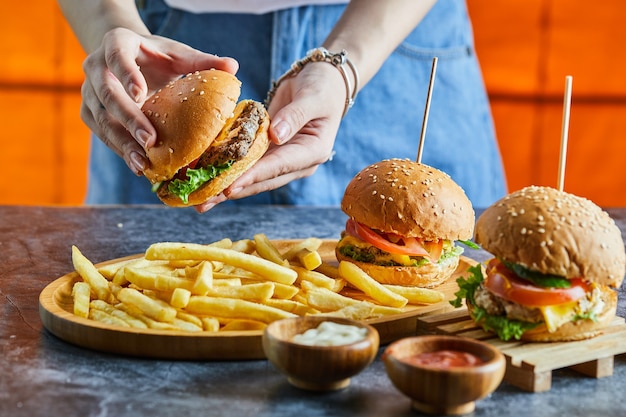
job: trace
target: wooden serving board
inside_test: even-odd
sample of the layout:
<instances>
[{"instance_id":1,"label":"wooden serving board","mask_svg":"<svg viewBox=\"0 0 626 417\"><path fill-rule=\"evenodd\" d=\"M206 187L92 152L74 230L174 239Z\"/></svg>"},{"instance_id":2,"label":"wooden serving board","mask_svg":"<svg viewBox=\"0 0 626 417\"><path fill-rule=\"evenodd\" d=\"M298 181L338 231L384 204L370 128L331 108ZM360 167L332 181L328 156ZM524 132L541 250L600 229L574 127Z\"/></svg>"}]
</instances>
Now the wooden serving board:
<instances>
[{"instance_id":1,"label":"wooden serving board","mask_svg":"<svg viewBox=\"0 0 626 417\"><path fill-rule=\"evenodd\" d=\"M239 331L191 333L180 331L126 328L110 325L79 317L73 314L73 303L71 293L73 284L82 278L75 272L71 272L53 281L41 293L39 299L40 316L46 329L61 339L82 347L107 352L125 355L169 359L206 360L226 360L259 359L265 358L262 346L262 331ZM377 329L380 335L381 344L387 344L402 337L415 335L417 317L454 310L449 302L458 290L456 279L466 273L468 268L477 262L462 256L458 268L451 277L437 288L445 294L445 300L436 304L405 307L402 313L365 321ZM330 263L337 263L334 251L337 240L324 240L319 252L323 260ZM272 242L281 252L293 244L295 240L283 240ZM125 258L116 259L97 264L98 267L125 259L138 257L143 255L133 255Z\"/></svg>"},{"instance_id":2,"label":"wooden serving board","mask_svg":"<svg viewBox=\"0 0 626 417\"><path fill-rule=\"evenodd\" d=\"M613 375L614 356L626 352L626 324L624 318L616 317L602 334L587 340L568 342L542 342L502 341L493 334L484 331L470 318L466 309L460 309L452 312L417 318L417 334L442 334L453 335L481 340L500 349L506 358L507 367L504 380L526 391L537 392L551 390L552 371L564 368L569 368L585 375L597 378Z\"/></svg>"}]
</instances>

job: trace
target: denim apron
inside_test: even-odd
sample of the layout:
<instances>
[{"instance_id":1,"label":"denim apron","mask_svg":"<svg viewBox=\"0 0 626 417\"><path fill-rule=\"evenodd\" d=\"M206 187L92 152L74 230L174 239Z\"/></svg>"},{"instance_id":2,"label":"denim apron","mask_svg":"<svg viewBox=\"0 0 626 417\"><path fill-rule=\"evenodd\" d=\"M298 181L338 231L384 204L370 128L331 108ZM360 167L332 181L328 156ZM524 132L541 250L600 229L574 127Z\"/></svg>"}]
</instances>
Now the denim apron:
<instances>
[{"instance_id":1,"label":"denim apron","mask_svg":"<svg viewBox=\"0 0 626 417\"><path fill-rule=\"evenodd\" d=\"M387 158L416 158L433 56L439 58L422 158L422 162L448 173L466 192L475 207L486 207L505 194L505 179L487 98L473 44L472 30L465 3L459 0L439 0L419 25L392 54L376 75L360 92L353 107L344 118L337 136L332 159L320 166L312 176L291 182L280 189L224 204L270 204L334 206L339 205L346 185L356 173L368 165ZM272 79L276 79L296 60L304 56L308 50L321 45L343 10L344 6L311 6L288 9L262 15L234 14L194 14L169 8L160 0L143 0L139 11L152 33L178 40L198 49L222 56L234 57L240 64L238 76L242 82L242 98L264 101ZM135 176L118 157L96 138L92 138L90 170L87 204L137 203L159 203L145 178Z\"/></svg>"}]
</instances>

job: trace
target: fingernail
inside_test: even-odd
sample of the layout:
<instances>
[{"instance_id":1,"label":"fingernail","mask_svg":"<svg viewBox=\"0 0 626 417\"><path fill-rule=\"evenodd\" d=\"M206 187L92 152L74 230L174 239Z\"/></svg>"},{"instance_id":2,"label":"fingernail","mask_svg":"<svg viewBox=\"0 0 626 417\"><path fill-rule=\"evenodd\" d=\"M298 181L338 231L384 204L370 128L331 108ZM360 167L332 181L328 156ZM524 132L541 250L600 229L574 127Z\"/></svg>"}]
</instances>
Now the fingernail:
<instances>
[{"instance_id":1,"label":"fingernail","mask_svg":"<svg viewBox=\"0 0 626 417\"><path fill-rule=\"evenodd\" d=\"M140 145L145 149L147 144L150 139L150 135L146 130L142 129L138 129L135 134L135 138Z\"/></svg>"},{"instance_id":2,"label":"fingernail","mask_svg":"<svg viewBox=\"0 0 626 417\"><path fill-rule=\"evenodd\" d=\"M278 144L281 144L285 142L289 138L291 131L291 129L288 123L284 121L279 121L273 128L276 139L277 137Z\"/></svg>"},{"instance_id":3,"label":"fingernail","mask_svg":"<svg viewBox=\"0 0 626 417\"><path fill-rule=\"evenodd\" d=\"M133 151L130 155L130 159L132 163L136 170L136 173L139 174L143 172L144 171L146 167L146 163L143 157L137 152Z\"/></svg>"},{"instance_id":4,"label":"fingernail","mask_svg":"<svg viewBox=\"0 0 626 417\"><path fill-rule=\"evenodd\" d=\"M139 86L133 83L132 82L129 86L129 90L131 97L135 102L139 102L142 91Z\"/></svg>"}]
</instances>

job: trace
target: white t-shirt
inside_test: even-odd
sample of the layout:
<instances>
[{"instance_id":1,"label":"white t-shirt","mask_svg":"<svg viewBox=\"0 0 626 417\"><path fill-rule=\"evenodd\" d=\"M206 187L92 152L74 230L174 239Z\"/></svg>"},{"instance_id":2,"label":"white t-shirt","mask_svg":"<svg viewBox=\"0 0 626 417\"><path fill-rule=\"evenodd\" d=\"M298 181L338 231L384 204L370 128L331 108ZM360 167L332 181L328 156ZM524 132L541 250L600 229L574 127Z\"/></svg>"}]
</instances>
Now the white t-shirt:
<instances>
[{"instance_id":1,"label":"white t-shirt","mask_svg":"<svg viewBox=\"0 0 626 417\"><path fill-rule=\"evenodd\" d=\"M208 12L221 13L243 13L262 14L282 9L307 5L345 4L350 0L164 0L170 7L179 9L194 13L204 13Z\"/></svg>"}]
</instances>

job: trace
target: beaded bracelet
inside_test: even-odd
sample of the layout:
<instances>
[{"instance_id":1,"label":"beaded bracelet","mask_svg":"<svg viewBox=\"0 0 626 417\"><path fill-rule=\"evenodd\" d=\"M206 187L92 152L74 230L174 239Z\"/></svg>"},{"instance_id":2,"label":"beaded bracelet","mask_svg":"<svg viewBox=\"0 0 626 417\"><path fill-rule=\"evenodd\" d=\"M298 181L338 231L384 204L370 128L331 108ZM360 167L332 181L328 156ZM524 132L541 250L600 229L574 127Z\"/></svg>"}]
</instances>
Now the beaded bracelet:
<instances>
[{"instance_id":1,"label":"beaded bracelet","mask_svg":"<svg viewBox=\"0 0 626 417\"><path fill-rule=\"evenodd\" d=\"M359 79L359 75L357 70L353 63L347 57L347 52L344 50L338 53L333 53L322 47L318 47L307 52L305 57L293 63L288 71L287 71L277 80L272 82L272 86L265 101L267 107L273 98L278 87L286 78L290 78L300 73L305 66L312 62L328 62L337 68L340 72L344 80L346 88L346 98L344 111L342 116L343 118L354 103L358 91ZM345 63L349 67L353 74L354 78L354 85L353 89L345 67Z\"/></svg>"}]
</instances>

